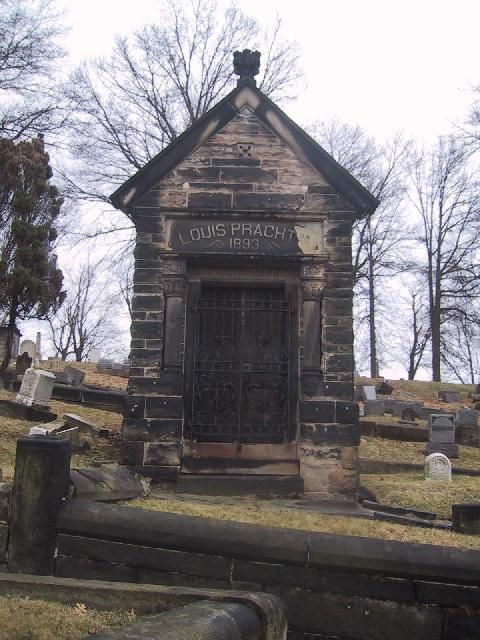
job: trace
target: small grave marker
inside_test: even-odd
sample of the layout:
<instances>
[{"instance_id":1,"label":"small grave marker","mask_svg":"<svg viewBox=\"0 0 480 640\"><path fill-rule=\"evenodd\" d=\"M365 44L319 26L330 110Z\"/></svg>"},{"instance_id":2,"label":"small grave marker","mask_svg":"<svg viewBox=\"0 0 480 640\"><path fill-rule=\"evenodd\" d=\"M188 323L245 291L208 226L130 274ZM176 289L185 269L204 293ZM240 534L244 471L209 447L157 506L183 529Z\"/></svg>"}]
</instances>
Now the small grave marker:
<instances>
[{"instance_id":1,"label":"small grave marker","mask_svg":"<svg viewBox=\"0 0 480 640\"><path fill-rule=\"evenodd\" d=\"M457 411L455 420L456 426L476 427L477 425L478 415L477 411L470 409L463 408Z\"/></svg>"},{"instance_id":2,"label":"small grave marker","mask_svg":"<svg viewBox=\"0 0 480 640\"><path fill-rule=\"evenodd\" d=\"M86 375L84 372L74 367L67 365L64 370L64 374L68 380L68 384L77 387L81 386Z\"/></svg>"},{"instance_id":3,"label":"small grave marker","mask_svg":"<svg viewBox=\"0 0 480 640\"><path fill-rule=\"evenodd\" d=\"M425 459L425 479L430 481L447 482L451 482L451 463L447 456L441 453L432 453Z\"/></svg>"},{"instance_id":4,"label":"small grave marker","mask_svg":"<svg viewBox=\"0 0 480 640\"><path fill-rule=\"evenodd\" d=\"M113 367L113 359L101 358L98 361L97 365L97 369L98 371L103 370L111 370Z\"/></svg>"},{"instance_id":5,"label":"small grave marker","mask_svg":"<svg viewBox=\"0 0 480 640\"><path fill-rule=\"evenodd\" d=\"M378 400L368 401L364 402L364 416L383 416L385 412L385 405L384 401Z\"/></svg>"},{"instance_id":6,"label":"small grave marker","mask_svg":"<svg viewBox=\"0 0 480 640\"><path fill-rule=\"evenodd\" d=\"M453 530L461 533L473 535L480 535L480 503L461 503L452 505L452 520Z\"/></svg>"},{"instance_id":7,"label":"small grave marker","mask_svg":"<svg viewBox=\"0 0 480 640\"><path fill-rule=\"evenodd\" d=\"M411 422L415 422L416 417L416 413L414 409L411 407L407 407L402 409L401 414L401 420L404 421Z\"/></svg>"},{"instance_id":8,"label":"small grave marker","mask_svg":"<svg viewBox=\"0 0 480 640\"><path fill-rule=\"evenodd\" d=\"M49 369L54 370L58 370L63 363L63 361L61 358L49 356L48 358L47 365Z\"/></svg>"},{"instance_id":9,"label":"small grave marker","mask_svg":"<svg viewBox=\"0 0 480 640\"><path fill-rule=\"evenodd\" d=\"M458 403L462 402L462 398L461 394L457 392L445 391L439 391L438 394L439 399L442 400L447 403Z\"/></svg>"}]
</instances>

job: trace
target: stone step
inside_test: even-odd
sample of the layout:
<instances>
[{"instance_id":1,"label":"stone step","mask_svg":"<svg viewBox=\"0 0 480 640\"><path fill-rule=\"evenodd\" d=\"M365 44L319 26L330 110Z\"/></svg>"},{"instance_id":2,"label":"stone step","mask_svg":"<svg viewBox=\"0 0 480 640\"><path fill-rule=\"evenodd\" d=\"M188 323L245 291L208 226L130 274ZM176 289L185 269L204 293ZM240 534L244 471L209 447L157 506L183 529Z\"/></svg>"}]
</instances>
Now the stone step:
<instances>
[{"instance_id":1,"label":"stone step","mask_svg":"<svg viewBox=\"0 0 480 640\"><path fill-rule=\"evenodd\" d=\"M303 480L300 476L264 475L223 475L179 474L177 481L176 490L183 493L215 495L271 495L280 496L299 495L303 494Z\"/></svg>"}]
</instances>

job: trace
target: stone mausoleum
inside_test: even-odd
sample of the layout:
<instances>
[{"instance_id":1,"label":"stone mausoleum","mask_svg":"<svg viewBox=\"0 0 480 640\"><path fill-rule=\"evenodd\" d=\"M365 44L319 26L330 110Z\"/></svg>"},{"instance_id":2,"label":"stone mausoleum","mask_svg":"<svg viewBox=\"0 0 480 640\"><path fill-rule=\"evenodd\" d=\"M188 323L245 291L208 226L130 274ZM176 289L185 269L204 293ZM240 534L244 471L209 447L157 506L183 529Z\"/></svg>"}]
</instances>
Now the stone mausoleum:
<instances>
[{"instance_id":1,"label":"stone mausoleum","mask_svg":"<svg viewBox=\"0 0 480 640\"><path fill-rule=\"evenodd\" d=\"M125 409L121 463L157 480L174 482L184 491L302 493L318 498L357 498L358 486L358 410L353 398L352 265L351 252L352 223L374 211L378 201L256 87L254 77L258 71L260 54L246 50L235 54L235 71L239 77L237 87L113 194L113 203L133 220L137 231L129 393Z\"/></svg>"}]
</instances>

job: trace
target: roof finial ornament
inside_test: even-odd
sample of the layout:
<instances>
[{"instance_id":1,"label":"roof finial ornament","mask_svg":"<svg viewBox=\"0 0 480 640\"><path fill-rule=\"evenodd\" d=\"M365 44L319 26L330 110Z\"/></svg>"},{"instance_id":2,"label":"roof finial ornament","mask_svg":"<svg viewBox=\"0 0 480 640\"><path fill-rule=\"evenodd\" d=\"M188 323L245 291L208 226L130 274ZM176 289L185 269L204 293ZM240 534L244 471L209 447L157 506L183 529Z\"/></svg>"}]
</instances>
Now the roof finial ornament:
<instances>
[{"instance_id":1,"label":"roof finial ornament","mask_svg":"<svg viewBox=\"0 0 480 640\"><path fill-rule=\"evenodd\" d=\"M260 66L260 57L261 55L259 51L252 51L248 49L244 49L243 51L234 51L234 73L238 75L237 86L241 86L245 85L256 86L256 82L254 78L259 72Z\"/></svg>"}]
</instances>

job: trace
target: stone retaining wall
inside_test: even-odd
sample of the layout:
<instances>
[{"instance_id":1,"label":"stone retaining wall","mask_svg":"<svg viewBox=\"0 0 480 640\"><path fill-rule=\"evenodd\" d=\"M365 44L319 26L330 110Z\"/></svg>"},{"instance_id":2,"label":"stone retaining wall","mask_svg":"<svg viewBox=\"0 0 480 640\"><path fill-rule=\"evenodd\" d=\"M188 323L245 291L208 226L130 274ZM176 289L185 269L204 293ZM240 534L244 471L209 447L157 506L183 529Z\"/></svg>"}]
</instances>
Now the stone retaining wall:
<instances>
[{"instance_id":1,"label":"stone retaining wall","mask_svg":"<svg viewBox=\"0 0 480 640\"><path fill-rule=\"evenodd\" d=\"M56 560L56 575L72 577L223 589L245 589L267 592L280 597L287 606L290 634L294 639L328 636L351 640L374 640L381 636L384 640L403 640L406 636L420 640L445 640L477 637L480 633L480 560L479 551L264 527L109 505L102 505L80 501L70 501L63 506L58 523L58 556Z\"/></svg>"}]
</instances>

